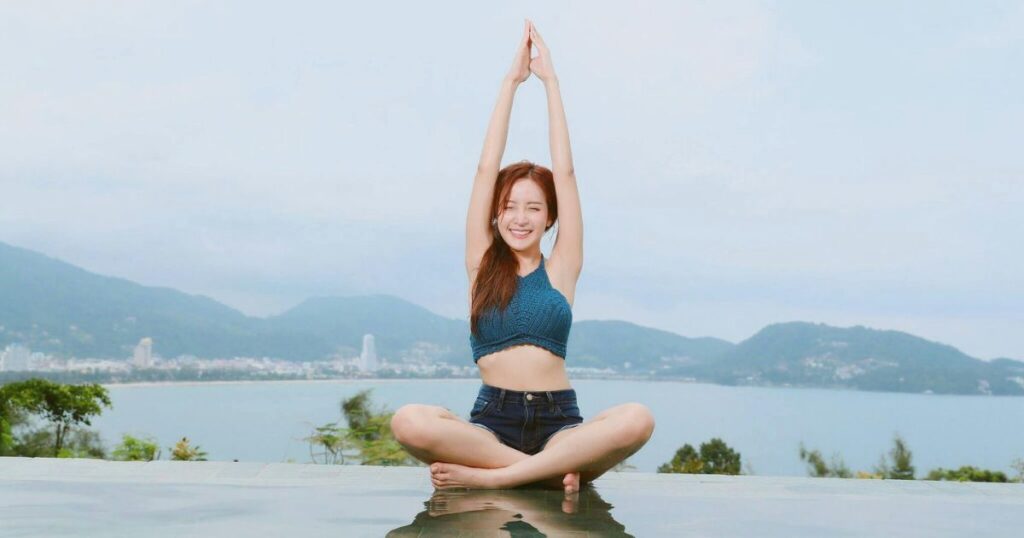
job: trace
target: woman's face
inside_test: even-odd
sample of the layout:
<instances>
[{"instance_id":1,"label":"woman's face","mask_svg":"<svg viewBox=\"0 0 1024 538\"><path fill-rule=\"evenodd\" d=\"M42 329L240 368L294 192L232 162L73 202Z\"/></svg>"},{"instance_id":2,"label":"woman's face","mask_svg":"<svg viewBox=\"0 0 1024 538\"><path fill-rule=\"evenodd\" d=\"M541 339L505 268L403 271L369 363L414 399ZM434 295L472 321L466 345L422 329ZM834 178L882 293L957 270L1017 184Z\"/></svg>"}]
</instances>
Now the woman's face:
<instances>
[{"instance_id":1,"label":"woman's face","mask_svg":"<svg viewBox=\"0 0 1024 538\"><path fill-rule=\"evenodd\" d=\"M548 209L542 189L534 180L523 178L515 182L511 189L510 196L505 208L499 208L498 223L499 234L513 251L526 251L531 250L538 245L546 227L550 225L548 221Z\"/></svg>"}]
</instances>

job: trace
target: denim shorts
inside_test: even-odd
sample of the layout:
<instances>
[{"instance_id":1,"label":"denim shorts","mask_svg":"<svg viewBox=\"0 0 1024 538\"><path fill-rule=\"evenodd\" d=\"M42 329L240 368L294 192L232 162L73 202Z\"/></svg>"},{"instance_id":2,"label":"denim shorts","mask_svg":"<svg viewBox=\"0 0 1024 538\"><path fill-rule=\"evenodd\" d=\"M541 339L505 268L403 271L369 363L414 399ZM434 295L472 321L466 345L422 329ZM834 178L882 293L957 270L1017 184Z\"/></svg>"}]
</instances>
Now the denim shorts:
<instances>
[{"instance_id":1,"label":"denim shorts","mask_svg":"<svg viewBox=\"0 0 1024 538\"><path fill-rule=\"evenodd\" d=\"M551 391L514 391L483 384L470 414L469 422L494 434L501 443L531 455L541 451L552 436L557 432L577 426L584 421L578 407L574 389Z\"/></svg>"}]
</instances>

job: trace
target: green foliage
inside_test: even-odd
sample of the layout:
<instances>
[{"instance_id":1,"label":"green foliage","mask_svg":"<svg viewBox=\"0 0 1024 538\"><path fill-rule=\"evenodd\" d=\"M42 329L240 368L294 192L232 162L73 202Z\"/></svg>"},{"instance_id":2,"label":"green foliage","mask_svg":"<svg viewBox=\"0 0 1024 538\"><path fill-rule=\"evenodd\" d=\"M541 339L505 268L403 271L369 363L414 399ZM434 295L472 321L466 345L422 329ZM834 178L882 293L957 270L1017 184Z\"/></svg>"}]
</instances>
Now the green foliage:
<instances>
[{"instance_id":1,"label":"green foliage","mask_svg":"<svg viewBox=\"0 0 1024 538\"><path fill-rule=\"evenodd\" d=\"M915 471L912 461L912 453L902 438L897 433L894 438L894 445L888 454L888 460L883 453L873 473L858 471L854 474L845 464L838 453L833 454L831 464L826 463L819 450L808 450L800 442L799 455L801 460L807 462L809 476L818 477L833 477L846 478L855 477L861 479L896 479L913 480Z\"/></svg>"},{"instance_id":2,"label":"green foliage","mask_svg":"<svg viewBox=\"0 0 1024 538\"><path fill-rule=\"evenodd\" d=\"M894 437L894 445L890 452L888 461L883 454L879 462L874 471L883 478L891 479L910 480L914 480L915 469L912 463L912 453L906 445L905 441L897 434Z\"/></svg>"},{"instance_id":3,"label":"green foliage","mask_svg":"<svg viewBox=\"0 0 1024 538\"><path fill-rule=\"evenodd\" d=\"M106 458L106 451L98 433L93 430L75 427L69 430L60 452L54 454L55 438L55 432L48 427L23 430L14 437L14 441L10 455L24 457L46 457L102 459Z\"/></svg>"},{"instance_id":4,"label":"green foliage","mask_svg":"<svg viewBox=\"0 0 1024 538\"><path fill-rule=\"evenodd\" d=\"M171 460L182 461L206 461L207 453L198 446L192 447L187 437L184 437L176 443L174 447L170 448L171 454Z\"/></svg>"},{"instance_id":5,"label":"green foliage","mask_svg":"<svg viewBox=\"0 0 1024 538\"><path fill-rule=\"evenodd\" d=\"M698 474L702 473L703 468L703 464L696 450L689 444L684 444L676 453L670 461L659 466L657 470L658 473L675 473Z\"/></svg>"},{"instance_id":6,"label":"green foliage","mask_svg":"<svg viewBox=\"0 0 1024 538\"><path fill-rule=\"evenodd\" d=\"M330 423L315 428L314 433L304 439L309 443L311 462L326 464L344 464L346 460L346 452L351 453L354 447L347 439L347 430L336 423Z\"/></svg>"},{"instance_id":7,"label":"green foliage","mask_svg":"<svg viewBox=\"0 0 1024 538\"><path fill-rule=\"evenodd\" d=\"M53 446L48 455L53 456L59 455L65 443L65 438L72 427L82 424L90 425L92 416L99 415L104 407L111 408L111 403L107 389L97 384L71 385L55 383L44 379L35 378L0 386L0 455L12 449L14 444L13 425L15 421L27 421L28 416L36 416L49 422L54 429Z\"/></svg>"},{"instance_id":8,"label":"green foliage","mask_svg":"<svg viewBox=\"0 0 1024 538\"><path fill-rule=\"evenodd\" d=\"M372 410L370 397L371 389L366 389L341 402L341 410L348 428L341 426L339 422L326 424L315 428L313 433L304 439L309 443L311 459L314 463L335 464L346 464L349 460L365 465L420 465L420 462L407 453L394 437L389 426L393 413L382 407L376 410Z\"/></svg>"},{"instance_id":9,"label":"green foliage","mask_svg":"<svg viewBox=\"0 0 1024 538\"><path fill-rule=\"evenodd\" d=\"M94 430L82 428L72 428L69 433L63 447L56 457L65 458L74 458L107 459L106 449L98 432Z\"/></svg>"},{"instance_id":10,"label":"green foliage","mask_svg":"<svg viewBox=\"0 0 1024 538\"><path fill-rule=\"evenodd\" d=\"M685 444L679 449L670 461L658 467L657 472L662 473L715 474L739 475L741 467L741 454L731 449L721 438L713 438L709 441L701 444L699 454L690 444Z\"/></svg>"},{"instance_id":11,"label":"green foliage","mask_svg":"<svg viewBox=\"0 0 1024 538\"><path fill-rule=\"evenodd\" d=\"M807 451L801 441L799 449L800 459L808 463L808 472L810 476L817 477L830 477L849 478L853 475L848 467L847 467L838 453L833 453L831 466L826 463L819 450Z\"/></svg>"},{"instance_id":12,"label":"green foliage","mask_svg":"<svg viewBox=\"0 0 1024 538\"><path fill-rule=\"evenodd\" d=\"M153 438L140 439L124 433L121 444L113 449L113 459L120 461L151 461L159 458L160 452L156 442Z\"/></svg>"},{"instance_id":13,"label":"green foliage","mask_svg":"<svg viewBox=\"0 0 1024 538\"><path fill-rule=\"evenodd\" d=\"M969 465L965 465L956 470L939 468L931 470L928 474L925 480L944 480L966 482L1008 482L1007 476L1002 471L995 471L977 468Z\"/></svg>"},{"instance_id":14,"label":"green foliage","mask_svg":"<svg viewBox=\"0 0 1024 538\"><path fill-rule=\"evenodd\" d=\"M16 406L6 394L4 386L0 386L0 456L16 456L20 454L15 451L15 446L16 442L14 430L20 426L26 423L28 419L27 414L24 410Z\"/></svg>"}]
</instances>

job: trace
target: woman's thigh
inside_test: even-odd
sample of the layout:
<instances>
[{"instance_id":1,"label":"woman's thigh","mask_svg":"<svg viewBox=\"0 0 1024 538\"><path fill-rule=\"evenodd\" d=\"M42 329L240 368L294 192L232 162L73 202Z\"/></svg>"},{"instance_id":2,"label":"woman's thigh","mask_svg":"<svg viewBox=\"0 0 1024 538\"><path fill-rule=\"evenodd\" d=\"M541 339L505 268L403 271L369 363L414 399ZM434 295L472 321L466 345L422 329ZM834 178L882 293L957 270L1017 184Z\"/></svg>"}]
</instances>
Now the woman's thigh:
<instances>
[{"instance_id":1,"label":"woman's thigh","mask_svg":"<svg viewBox=\"0 0 1024 538\"><path fill-rule=\"evenodd\" d=\"M606 409L578 426L558 432L551 437L543 449L548 450L569 438L580 433L582 429L603 421L621 422L625 425L635 425L639 423L650 422L649 427L639 426L636 430L636 434L630 433L631 439L616 439L608 438L608 454L606 458L599 462L597 469L581 472L581 481L586 482L591 481L610 469L645 444L653 429L653 420L647 407L637 403L626 403ZM635 428L622 428L629 431Z\"/></svg>"},{"instance_id":2,"label":"woman's thigh","mask_svg":"<svg viewBox=\"0 0 1024 538\"><path fill-rule=\"evenodd\" d=\"M429 405L411 404L399 408L392 420L392 431L399 442L416 458L427 463L438 461L480 468L491 468L504 467L526 458L526 454L500 443L494 434L465 420L444 407Z\"/></svg>"}]
</instances>

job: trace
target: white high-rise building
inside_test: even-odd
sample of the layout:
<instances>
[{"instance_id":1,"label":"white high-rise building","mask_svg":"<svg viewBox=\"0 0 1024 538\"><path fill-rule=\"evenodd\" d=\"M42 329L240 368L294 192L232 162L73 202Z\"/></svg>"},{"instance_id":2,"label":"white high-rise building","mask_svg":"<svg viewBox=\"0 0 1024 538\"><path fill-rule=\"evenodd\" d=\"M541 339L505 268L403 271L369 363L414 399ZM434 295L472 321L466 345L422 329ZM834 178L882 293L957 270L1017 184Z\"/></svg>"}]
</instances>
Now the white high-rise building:
<instances>
[{"instance_id":1,"label":"white high-rise building","mask_svg":"<svg viewBox=\"0 0 1024 538\"><path fill-rule=\"evenodd\" d=\"M139 344L135 346L132 361L132 365L137 368L149 368L153 366L152 351L152 339L148 337L145 337L140 340Z\"/></svg>"},{"instance_id":2,"label":"white high-rise building","mask_svg":"<svg viewBox=\"0 0 1024 538\"><path fill-rule=\"evenodd\" d=\"M365 334L363 338L363 345L361 354L359 360L359 368L363 371L375 371L378 367L378 362L375 350L374 337L372 334Z\"/></svg>"},{"instance_id":3,"label":"white high-rise building","mask_svg":"<svg viewBox=\"0 0 1024 538\"><path fill-rule=\"evenodd\" d=\"M2 367L0 370L7 371L24 371L31 370L31 352L28 347L18 344L8 344L2 354L2 360L0 360Z\"/></svg>"}]
</instances>

